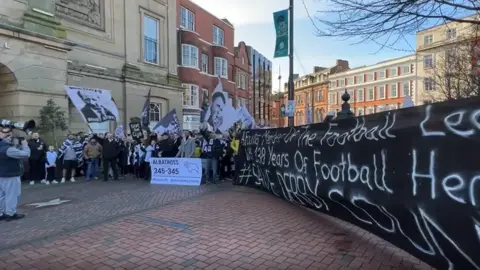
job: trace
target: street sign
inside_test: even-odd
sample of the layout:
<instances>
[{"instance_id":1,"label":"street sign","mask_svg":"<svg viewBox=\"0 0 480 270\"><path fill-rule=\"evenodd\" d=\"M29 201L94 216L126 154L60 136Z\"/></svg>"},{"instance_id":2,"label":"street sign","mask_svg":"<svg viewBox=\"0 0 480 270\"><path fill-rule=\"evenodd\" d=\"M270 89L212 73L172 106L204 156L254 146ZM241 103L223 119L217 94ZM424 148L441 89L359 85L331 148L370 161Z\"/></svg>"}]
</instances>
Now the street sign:
<instances>
[{"instance_id":1,"label":"street sign","mask_svg":"<svg viewBox=\"0 0 480 270\"><path fill-rule=\"evenodd\" d=\"M288 117L293 117L295 112L295 100L288 100L286 111L287 118Z\"/></svg>"}]
</instances>

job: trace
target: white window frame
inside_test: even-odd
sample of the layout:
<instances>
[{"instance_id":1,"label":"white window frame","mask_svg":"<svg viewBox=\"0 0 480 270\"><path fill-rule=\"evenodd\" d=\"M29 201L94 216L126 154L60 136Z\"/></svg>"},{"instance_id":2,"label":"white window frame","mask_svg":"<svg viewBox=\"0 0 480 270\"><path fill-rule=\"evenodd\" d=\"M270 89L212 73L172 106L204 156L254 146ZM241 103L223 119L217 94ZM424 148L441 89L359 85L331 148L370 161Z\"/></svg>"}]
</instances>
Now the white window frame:
<instances>
[{"instance_id":1,"label":"white window frame","mask_svg":"<svg viewBox=\"0 0 480 270\"><path fill-rule=\"evenodd\" d=\"M190 108L199 108L199 99L200 90L199 86L192 84L182 84L183 88L184 86L184 91L182 97L182 101L183 107ZM186 102L185 96L187 96L188 94L189 100L187 105ZM196 99L192 101L192 97L196 97Z\"/></svg>"},{"instance_id":2,"label":"white window frame","mask_svg":"<svg viewBox=\"0 0 480 270\"><path fill-rule=\"evenodd\" d=\"M357 80L356 84L359 84L364 83L364 75L359 75L357 76Z\"/></svg>"},{"instance_id":3,"label":"white window frame","mask_svg":"<svg viewBox=\"0 0 480 270\"><path fill-rule=\"evenodd\" d=\"M200 71L208 74L209 70L209 56L206 54L202 53L201 56L201 60Z\"/></svg>"},{"instance_id":4,"label":"white window frame","mask_svg":"<svg viewBox=\"0 0 480 270\"><path fill-rule=\"evenodd\" d=\"M357 102L362 102L364 101L364 97L365 93L364 94L364 90L363 88L361 89L357 89L357 93L356 98Z\"/></svg>"},{"instance_id":5,"label":"white window frame","mask_svg":"<svg viewBox=\"0 0 480 270\"><path fill-rule=\"evenodd\" d=\"M398 87L397 83L393 83L395 84L391 84L389 88L389 98L397 98L399 97L398 92Z\"/></svg>"},{"instance_id":6,"label":"white window frame","mask_svg":"<svg viewBox=\"0 0 480 270\"><path fill-rule=\"evenodd\" d=\"M149 106L149 118L151 122L155 122L155 123L161 120L162 118L162 104L156 103L150 103Z\"/></svg>"},{"instance_id":7,"label":"white window frame","mask_svg":"<svg viewBox=\"0 0 480 270\"><path fill-rule=\"evenodd\" d=\"M197 47L189 44L182 44L181 50L182 60L182 66L187 67L198 68L199 61L198 57L198 53L199 51Z\"/></svg>"},{"instance_id":8,"label":"white window frame","mask_svg":"<svg viewBox=\"0 0 480 270\"><path fill-rule=\"evenodd\" d=\"M223 29L215 25L213 27L212 33L213 37L212 38L212 43L215 45L225 46L225 34Z\"/></svg>"},{"instance_id":9,"label":"white window frame","mask_svg":"<svg viewBox=\"0 0 480 270\"><path fill-rule=\"evenodd\" d=\"M347 82L349 86L355 84L355 77L352 77L348 78Z\"/></svg>"},{"instance_id":10,"label":"white window frame","mask_svg":"<svg viewBox=\"0 0 480 270\"><path fill-rule=\"evenodd\" d=\"M328 103L333 105L337 105L338 103L337 93L329 93L328 98Z\"/></svg>"},{"instance_id":11,"label":"white window frame","mask_svg":"<svg viewBox=\"0 0 480 270\"><path fill-rule=\"evenodd\" d=\"M407 95L410 95L410 82L403 82L402 85L402 93L401 91L402 97L403 97ZM406 85L408 90L406 93L405 89L405 87Z\"/></svg>"},{"instance_id":12,"label":"white window frame","mask_svg":"<svg viewBox=\"0 0 480 270\"><path fill-rule=\"evenodd\" d=\"M214 57L214 75L219 76L223 78L228 79L228 63L227 59L219 57ZM219 72L220 70L220 74L218 74L217 68L220 63Z\"/></svg>"},{"instance_id":13,"label":"white window frame","mask_svg":"<svg viewBox=\"0 0 480 270\"><path fill-rule=\"evenodd\" d=\"M367 76L367 82L375 81L374 80L374 74L372 73L368 73Z\"/></svg>"},{"instance_id":14,"label":"white window frame","mask_svg":"<svg viewBox=\"0 0 480 270\"><path fill-rule=\"evenodd\" d=\"M152 64L158 65L160 62L160 21L154 17L146 14L143 14L143 21L142 19L143 27L143 40L142 38L143 44L142 50L143 52L143 61L147 63ZM156 34L155 41L153 41L153 37L147 37L146 34L146 19L149 19L156 23ZM148 46L147 41L151 42L155 42L155 54L156 52L155 60L157 61L151 61L147 59L147 55L149 55L148 49L147 46Z\"/></svg>"},{"instance_id":15,"label":"white window frame","mask_svg":"<svg viewBox=\"0 0 480 270\"><path fill-rule=\"evenodd\" d=\"M425 91L434 91L435 89L435 83L433 79L431 78L424 78L423 82L424 90ZM431 87L426 87L429 86Z\"/></svg>"},{"instance_id":16,"label":"white window frame","mask_svg":"<svg viewBox=\"0 0 480 270\"><path fill-rule=\"evenodd\" d=\"M456 38L457 36L456 28L450 28L446 29L446 34L445 32L446 38L447 40L451 40Z\"/></svg>"},{"instance_id":17,"label":"white window frame","mask_svg":"<svg viewBox=\"0 0 480 270\"><path fill-rule=\"evenodd\" d=\"M390 77L394 77L398 76L398 70L395 66L395 68L390 68Z\"/></svg>"},{"instance_id":18,"label":"white window frame","mask_svg":"<svg viewBox=\"0 0 480 270\"><path fill-rule=\"evenodd\" d=\"M423 58L423 63L424 69L428 69L433 68L434 64L434 56L431 54L427 55L426 54ZM431 61L426 61L429 59L431 59ZM427 64L428 63L430 64Z\"/></svg>"},{"instance_id":19,"label":"white window frame","mask_svg":"<svg viewBox=\"0 0 480 270\"><path fill-rule=\"evenodd\" d=\"M182 6L181 8L180 6L180 28L184 29L195 32L195 13L188 9Z\"/></svg>"},{"instance_id":20,"label":"white window frame","mask_svg":"<svg viewBox=\"0 0 480 270\"><path fill-rule=\"evenodd\" d=\"M373 107L368 107L367 110L368 114L374 114L375 112L375 108Z\"/></svg>"},{"instance_id":21,"label":"white window frame","mask_svg":"<svg viewBox=\"0 0 480 270\"><path fill-rule=\"evenodd\" d=\"M385 70L381 70L383 71L379 71L377 72L378 76L379 81L380 79L384 79L386 78L386 74Z\"/></svg>"},{"instance_id":22,"label":"white window frame","mask_svg":"<svg viewBox=\"0 0 480 270\"><path fill-rule=\"evenodd\" d=\"M425 45L429 45L433 43L433 35L429 34L431 35L426 35L425 34L423 43L424 47Z\"/></svg>"},{"instance_id":23,"label":"white window frame","mask_svg":"<svg viewBox=\"0 0 480 270\"><path fill-rule=\"evenodd\" d=\"M405 74L410 74L411 72L410 68L412 67L409 65L404 65L402 68L402 75Z\"/></svg>"},{"instance_id":24,"label":"white window frame","mask_svg":"<svg viewBox=\"0 0 480 270\"><path fill-rule=\"evenodd\" d=\"M367 101L371 101L375 100L375 89L373 88L368 88L367 91Z\"/></svg>"},{"instance_id":25,"label":"white window frame","mask_svg":"<svg viewBox=\"0 0 480 270\"><path fill-rule=\"evenodd\" d=\"M356 115L359 116L363 116L364 114L364 109L362 108L357 108L356 111Z\"/></svg>"},{"instance_id":26,"label":"white window frame","mask_svg":"<svg viewBox=\"0 0 480 270\"><path fill-rule=\"evenodd\" d=\"M385 99L386 97L386 95L385 86L378 86L377 93L377 99L382 100L380 99ZM383 96L382 94L383 92Z\"/></svg>"}]
</instances>

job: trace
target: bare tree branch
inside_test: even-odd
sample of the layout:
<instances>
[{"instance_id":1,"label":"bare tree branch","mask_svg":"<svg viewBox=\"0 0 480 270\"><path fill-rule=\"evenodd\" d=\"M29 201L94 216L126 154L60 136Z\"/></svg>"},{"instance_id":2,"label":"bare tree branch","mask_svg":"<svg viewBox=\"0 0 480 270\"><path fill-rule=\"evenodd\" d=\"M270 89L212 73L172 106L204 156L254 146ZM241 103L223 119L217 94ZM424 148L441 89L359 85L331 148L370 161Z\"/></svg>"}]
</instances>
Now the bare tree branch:
<instances>
[{"instance_id":1,"label":"bare tree branch","mask_svg":"<svg viewBox=\"0 0 480 270\"><path fill-rule=\"evenodd\" d=\"M389 40L394 37L402 37L409 34L414 34L419 30L441 22L459 22L480 25L480 20L471 15L476 15L480 16L480 1L476 0L328 0L327 9L318 11L315 17L311 18L318 36L338 37L347 38L355 38L361 40L358 42L371 41L381 42L383 47L390 47ZM386 38L388 41L378 41Z\"/></svg>"}]
</instances>

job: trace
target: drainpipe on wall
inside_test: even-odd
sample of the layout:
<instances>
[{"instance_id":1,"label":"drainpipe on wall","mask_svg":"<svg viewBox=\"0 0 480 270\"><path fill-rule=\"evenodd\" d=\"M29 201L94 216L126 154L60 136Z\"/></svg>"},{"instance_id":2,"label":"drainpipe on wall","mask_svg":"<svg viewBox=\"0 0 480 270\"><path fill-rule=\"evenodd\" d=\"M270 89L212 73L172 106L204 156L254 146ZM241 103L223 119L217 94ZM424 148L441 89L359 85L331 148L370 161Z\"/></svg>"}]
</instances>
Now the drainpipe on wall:
<instances>
[{"instance_id":1,"label":"drainpipe on wall","mask_svg":"<svg viewBox=\"0 0 480 270\"><path fill-rule=\"evenodd\" d=\"M419 104L418 103L418 70L418 53L415 53L415 66L414 64L415 72L415 92L414 96L415 98L414 105L421 105Z\"/></svg>"},{"instance_id":2,"label":"drainpipe on wall","mask_svg":"<svg viewBox=\"0 0 480 270\"><path fill-rule=\"evenodd\" d=\"M122 94L123 98L123 123L124 131L127 130L127 125L128 121L127 116L127 99L126 72L125 67L126 67L128 63L127 56L127 30L126 25L127 27L126 19L127 21L126 2L128 0L124 0L124 52L124 66L122 70L122 74L123 90Z\"/></svg>"}]
</instances>

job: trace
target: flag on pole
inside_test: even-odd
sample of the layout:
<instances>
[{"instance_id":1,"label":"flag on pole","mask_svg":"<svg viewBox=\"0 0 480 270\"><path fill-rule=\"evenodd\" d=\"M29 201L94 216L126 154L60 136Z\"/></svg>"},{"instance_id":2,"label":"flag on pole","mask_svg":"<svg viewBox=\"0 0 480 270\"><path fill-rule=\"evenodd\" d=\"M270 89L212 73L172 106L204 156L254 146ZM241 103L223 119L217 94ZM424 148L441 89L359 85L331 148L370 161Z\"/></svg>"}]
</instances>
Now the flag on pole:
<instances>
[{"instance_id":1,"label":"flag on pole","mask_svg":"<svg viewBox=\"0 0 480 270\"><path fill-rule=\"evenodd\" d=\"M150 102L151 90L150 88L147 97L147 98L143 107L142 113L140 119L141 117L141 122L144 129L147 130L149 129L150 121L150 116L149 112L150 106Z\"/></svg>"}]
</instances>

